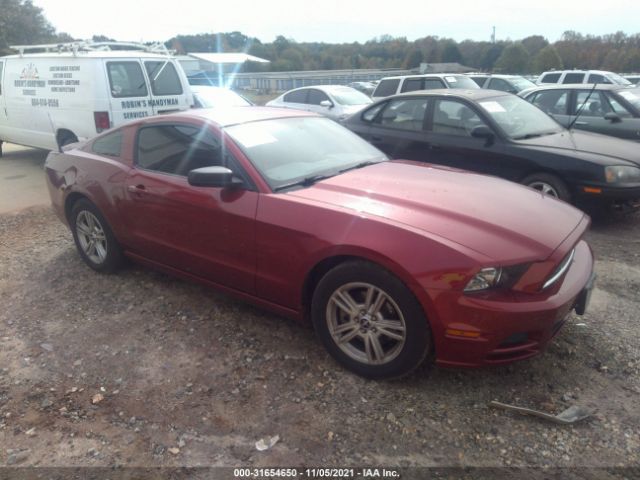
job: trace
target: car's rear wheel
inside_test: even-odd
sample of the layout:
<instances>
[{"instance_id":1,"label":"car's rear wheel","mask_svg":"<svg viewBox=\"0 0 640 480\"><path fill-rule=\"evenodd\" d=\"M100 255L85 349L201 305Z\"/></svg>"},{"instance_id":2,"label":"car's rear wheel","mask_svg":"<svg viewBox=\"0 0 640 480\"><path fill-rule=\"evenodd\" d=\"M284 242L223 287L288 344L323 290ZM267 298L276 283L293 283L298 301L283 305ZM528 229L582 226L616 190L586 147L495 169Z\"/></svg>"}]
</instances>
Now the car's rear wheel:
<instances>
[{"instance_id":1,"label":"car's rear wheel","mask_svg":"<svg viewBox=\"0 0 640 480\"><path fill-rule=\"evenodd\" d=\"M564 182L559 178L554 175L545 173L539 173L530 175L523 179L521 183L529 187L539 191L546 195L555 197L567 202L569 202L571 198L569 190Z\"/></svg>"},{"instance_id":2,"label":"car's rear wheel","mask_svg":"<svg viewBox=\"0 0 640 480\"><path fill-rule=\"evenodd\" d=\"M350 370L365 377L379 379L403 376L417 368L432 351L430 328L421 306L410 290L396 277L386 270L372 263L361 261L350 261L342 264L329 271L319 282L313 296L312 305L312 319L316 330L327 350L337 361Z\"/></svg>"},{"instance_id":3,"label":"car's rear wheel","mask_svg":"<svg viewBox=\"0 0 640 480\"><path fill-rule=\"evenodd\" d=\"M104 217L95 205L86 199L81 199L76 202L71 209L70 222L74 240L79 253L87 265L96 271L108 273L116 270L123 264L123 256L122 251L112 231Z\"/></svg>"}]
</instances>

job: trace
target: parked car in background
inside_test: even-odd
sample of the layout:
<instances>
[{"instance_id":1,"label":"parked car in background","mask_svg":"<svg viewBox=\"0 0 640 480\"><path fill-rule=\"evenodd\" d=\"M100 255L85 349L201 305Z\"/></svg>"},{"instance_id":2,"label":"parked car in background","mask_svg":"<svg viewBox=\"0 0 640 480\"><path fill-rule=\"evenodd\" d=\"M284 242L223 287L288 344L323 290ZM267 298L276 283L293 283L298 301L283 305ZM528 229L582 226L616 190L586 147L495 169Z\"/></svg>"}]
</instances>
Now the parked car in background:
<instances>
[{"instance_id":1,"label":"parked car in background","mask_svg":"<svg viewBox=\"0 0 640 480\"><path fill-rule=\"evenodd\" d=\"M468 74L468 76L482 88L496 90L516 94L526 89L532 88L536 86L532 81L528 80L521 76L513 75L489 74Z\"/></svg>"},{"instance_id":2,"label":"parked car in background","mask_svg":"<svg viewBox=\"0 0 640 480\"><path fill-rule=\"evenodd\" d=\"M50 150L93 137L98 133L131 120L159 114L189 109L193 102L186 77L180 65L162 45L151 46L118 42L71 42L73 43L11 47L21 53L0 58L0 149L3 141Z\"/></svg>"},{"instance_id":3,"label":"parked car in background","mask_svg":"<svg viewBox=\"0 0 640 480\"><path fill-rule=\"evenodd\" d=\"M266 104L268 106L288 108L313 112L322 114L338 121L342 121L350 115L370 104L372 101L368 96L350 87L339 85L318 85L316 86L299 88L291 90L283 94Z\"/></svg>"},{"instance_id":4,"label":"parked car in background","mask_svg":"<svg viewBox=\"0 0 640 480\"><path fill-rule=\"evenodd\" d=\"M381 79L372 95L373 100L378 100L392 95L414 91L423 90L448 88L455 89L469 89L480 88L475 82L465 75L459 74L424 74L422 75L412 75L388 77Z\"/></svg>"},{"instance_id":5,"label":"parked car in background","mask_svg":"<svg viewBox=\"0 0 640 480\"><path fill-rule=\"evenodd\" d=\"M624 78L634 85L640 85L640 75L625 75Z\"/></svg>"},{"instance_id":6,"label":"parked car in background","mask_svg":"<svg viewBox=\"0 0 640 480\"><path fill-rule=\"evenodd\" d=\"M237 93L229 89L215 86L209 86L191 85L190 87L193 94L195 108L212 108L219 107L242 106L249 106L253 103Z\"/></svg>"},{"instance_id":7,"label":"parked car in background","mask_svg":"<svg viewBox=\"0 0 640 480\"><path fill-rule=\"evenodd\" d=\"M631 85L629 81L617 74L609 71L589 70L569 70L557 71L553 71L543 72L538 78L535 84L575 84L582 83L595 84L593 83L604 84Z\"/></svg>"},{"instance_id":8,"label":"parked car in background","mask_svg":"<svg viewBox=\"0 0 640 480\"><path fill-rule=\"evenodd\" d=\"M357 90L369 96L371 96L377 85L371 82L352 82L347 85L348 86Z\"/></svg>"},{"instance_id":9,"label":"parked car in background","mask_svg":"<svg viewBox=\"0 0 640 480\"><path fill-rule=\"evenodd\" d=\"M618 85L600 85L594 86L582 85L563 85L543 86L523 92L522 97L534 104L553 117L564 126L613 136L630 140L640 141L640 88L630 88Z\"/></svg>"},{"instance_id":10,"label":"parked car in background","mask_svg":"<svg viewBox=\"0 0 640 480\"><path fill-rule=\"evenodd\" d=\"M378 102L346 120L344 124L393 158L416 160L449 166L499 176L525 185L566 201L577 202L587 200L613 202L621 206L634 206L640 198L640 150L637 143L592 133L567 130L541 110L519 97L490 90L439 90L394 96Z\"/></svg>"},{"instance_id":11,"label":"parked car in background","mask_svg":"<svg viewBox=\"0 0 640 480\"><path fill-rule=\"evenodd\" d=\"M259 107L243 107L234 109L211 109L147 119L118 128L63 153L51 152L45 165L48 186L55 212L70 228L80 256L88 266L99 272L115 271L125 256L185 278L196 280L298 321L311 321L328 352L345 367L368 378L396 377L411 372L426 359L443 365L472 367L507 363L537 355L559 330L571 310L584 314L593 282L593 257L583 237L589 224L589 217L567 204L501 179L408 161L388 161L384 154L331 119L307 112Z\"/></svg>"}]
</instances>

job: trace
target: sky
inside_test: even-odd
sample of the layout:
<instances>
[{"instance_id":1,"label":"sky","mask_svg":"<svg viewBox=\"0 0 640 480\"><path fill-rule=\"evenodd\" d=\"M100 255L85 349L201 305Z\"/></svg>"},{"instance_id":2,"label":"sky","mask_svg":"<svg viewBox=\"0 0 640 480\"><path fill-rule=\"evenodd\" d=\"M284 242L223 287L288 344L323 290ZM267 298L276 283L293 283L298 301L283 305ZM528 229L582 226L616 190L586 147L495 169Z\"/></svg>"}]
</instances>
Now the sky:
<instances>
[{"instance_id":1,"label":"sky","mask_svg":"<svg viewBox=\"0 0 640 480\"><path fill-rule=\"evenodd\" d=\"M75 38L86 39L98 34L124 41L165 41L178 34L189 34L238 31L267 43L281 35L299 42L323 42L330 43L363 42L385 34L410 40L431 35L456 39L490 40L492 27L496 26L496 38L517 40L531 35L542 35L552 42L559 39L564 31L573 30L581 33L599 35L621 31L629 34L640 33L640 0L535 0L531 1L497 0L455 0L451 1L407 0L384 1L380 0L251 0L222 2L214 0L101 0L33 0L34 4L42 8L46 17L59 32L67 32Z\"/></svg>"}]
</instances>

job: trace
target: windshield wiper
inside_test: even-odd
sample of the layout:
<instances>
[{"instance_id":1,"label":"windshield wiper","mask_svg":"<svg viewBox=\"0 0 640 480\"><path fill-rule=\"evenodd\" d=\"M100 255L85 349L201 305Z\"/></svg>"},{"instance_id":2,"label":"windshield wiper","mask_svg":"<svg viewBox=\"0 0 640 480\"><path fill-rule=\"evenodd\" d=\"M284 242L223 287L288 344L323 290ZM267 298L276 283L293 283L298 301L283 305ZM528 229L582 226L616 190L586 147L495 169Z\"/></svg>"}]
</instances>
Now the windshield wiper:
<instances>
[{"instance_id":1,"label":"windshield wiper","mask_svg":"<svg viewBox=\"0 0 640 480\"><path fill-rule=\"evenodd\" d=\"M352 170L361 168L378 163L381 163L377 161L364 161L362 162L357 164L353 166L340 170L339 173L343 173Z\"/></svg>"},{"instance_id":2,"label":"windshield wiper","mask_svg":"<svg viewBox=\"0 0 640 480\"><path fill-rule=\"evenodd\" d=\"M556 133L558 132L543 132L541 133L531 133L516 137L512 138L515 140L528 139L551 135Z\"/></svg>"},{"instance_id":3,"label":"windshield wiper","mask_svg":"<svg viewBox=\"0 0 640 480\"><path fill-rule=\"evenodd\" d=\"M312 185L319 181L330 178L334 176L334 174L329 175L315 175L306 177L298 181L283 185L275 188L274 191L279 191L288 189L297 186L302 186L307 187Z\"/></svg>"}]
</instances>

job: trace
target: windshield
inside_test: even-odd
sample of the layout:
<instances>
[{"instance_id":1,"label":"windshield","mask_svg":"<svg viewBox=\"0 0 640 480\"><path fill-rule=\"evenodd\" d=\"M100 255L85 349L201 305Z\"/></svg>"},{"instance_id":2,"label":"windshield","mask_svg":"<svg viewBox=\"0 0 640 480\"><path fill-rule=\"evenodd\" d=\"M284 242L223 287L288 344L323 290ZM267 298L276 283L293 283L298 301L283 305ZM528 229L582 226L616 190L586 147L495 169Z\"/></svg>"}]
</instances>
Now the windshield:
<instances>
[{"instance_id":1,"label":"windshield","mask_svg":"<svg viewBox=\"0 0 640 480\"><path fill-rule=\"evenodd\" d=\"M514 139L523 139L536 137L560 132L564 129L558 123L537 107L518 97L510 95L490 98L478 103L485 111L502 129L509 138Z\"/></svg>"},{"instance_id":2,"label":"windshield","mask_svg":"<svg viewBox=\"0 0 640 480\"><path fill-rule=\"evenodd\" d=\"M636 108L640 109L640 88L632 88L634 89L624 90L618 91L617 93L630 103Z\"/></svg>"},{"instance_id":3,"label":"windshield","mask_svg":"<svg viewBox=\"0 0 640 480\"><path fill-rule=\"evenodd\" d=\"M358 91L351 88L346 88L342 89L331 90L331 94L336 102L342 105L360 105L369 104L373 101L367 96L361 92Z\"/></svg>"},{"instance_id":4,"label":"windshield","mask_svg":"<svg viewBox=\"0 0 640 480\"><path fill-rule=\"evenodd\" d=\"M444 78L449 88L472 89L479 89L480 87L470 78L465 76L459 75L445 75Z\"/></svg>"},{"instance_id":5,"label":"windshield","mask_svg":"<svg viewBox=\"0 0 640 480\"><path fill-rule=\"evenodd\" d=\"M260 121L231 126L225 130L228 134L240 147L273 190L316 176L331 176L339 174L341 170L351 168L365 162L378 162L388 160L383 153L331 119L314 117L298 117Z\"/></svg>"},{"instance_id":6,"label":"windshield","mask_svg":"<svg viewBox=\"0 0 640 480\"><path fill-rule=\"evenodd\" d=\"M615 73L607 73L606 76L609 80L615 84L622 85L633 85L630 81Z\"/></svg>"},{"instance_id":7,"label":"windshield","mask_svg":"<svg viewBox=\"0 0 640 480\"><path fill-rule=\"evenodd\" d=\"M251 103L233 91L227 89L214 87L207 87L200 89L192 88L194 94L204 109L205 108L219 107L240 106L249 106Z\"/></svg>"}]
</instances>

